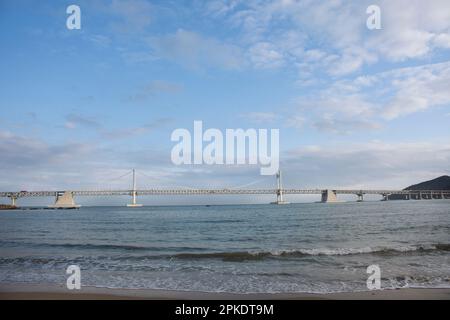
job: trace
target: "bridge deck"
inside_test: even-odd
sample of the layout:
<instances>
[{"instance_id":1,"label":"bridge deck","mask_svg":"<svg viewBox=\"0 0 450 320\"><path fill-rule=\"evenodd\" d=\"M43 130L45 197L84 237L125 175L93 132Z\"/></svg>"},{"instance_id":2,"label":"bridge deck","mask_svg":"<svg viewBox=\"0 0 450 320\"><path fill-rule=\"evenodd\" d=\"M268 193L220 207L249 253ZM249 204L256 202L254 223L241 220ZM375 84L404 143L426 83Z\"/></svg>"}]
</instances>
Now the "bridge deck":
<instances>
[{"instance_id":1,"label":"bridge deck","mask_svg":"<svg viewBox=\"0 0 450 320\"><path fill-rule=\"evenodd\" d=\"M230 195L249 194L262 195L277 194L280 190L284 194L321 194L327 189L238 189L146 189L144 190L96 190L74 191L69 191L75 196L127 196L131 195L135 192L137 196L152 195ZM393 195L428 194L442 194L446 196L450 196L450 190L390 190L376 189L372 190L342 189L328 189L338 194L346 194L363 195L367 194L382 195ZM20 192L0 192L0 197L18 198L31 197L55 197L64 193L64 191L24 191Z\"/></svg>"}]
</instances>

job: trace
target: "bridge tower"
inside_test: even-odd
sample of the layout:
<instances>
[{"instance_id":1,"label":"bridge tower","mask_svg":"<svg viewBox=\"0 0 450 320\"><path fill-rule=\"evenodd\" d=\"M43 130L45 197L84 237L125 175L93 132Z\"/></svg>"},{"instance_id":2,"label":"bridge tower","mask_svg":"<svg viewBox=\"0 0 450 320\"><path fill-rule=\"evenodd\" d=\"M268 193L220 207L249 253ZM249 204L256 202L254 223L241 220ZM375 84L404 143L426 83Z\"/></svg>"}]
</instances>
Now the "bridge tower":
<instances>
[{"instance_id":1,"label":"bridge tower","mask_svg":"<svg viewBox=\"0 0 450 320\"><path fill-rule=\"evenodd\" d=\"M127 207L141 207L144 205L140 204L137 204L136 201L137 194L136 183L136 173L134 168L133 171L133 188L131 192L132 198L132 202L131 204L127 204Z\"/></svg>"},{"instance_id":2,"label":"bridge tower","mask_svg":"<svg viewBox=\"0 0 450 320\"><path fill-rule=\"evenodd\" d=\"M274 203L273 201L272 204L282 205L285 204L289 204L289 202L283 200L283 194L282 181L281 170L279 170L276 175L277 181L277 199Z\"/></svg>"}]
</instances>

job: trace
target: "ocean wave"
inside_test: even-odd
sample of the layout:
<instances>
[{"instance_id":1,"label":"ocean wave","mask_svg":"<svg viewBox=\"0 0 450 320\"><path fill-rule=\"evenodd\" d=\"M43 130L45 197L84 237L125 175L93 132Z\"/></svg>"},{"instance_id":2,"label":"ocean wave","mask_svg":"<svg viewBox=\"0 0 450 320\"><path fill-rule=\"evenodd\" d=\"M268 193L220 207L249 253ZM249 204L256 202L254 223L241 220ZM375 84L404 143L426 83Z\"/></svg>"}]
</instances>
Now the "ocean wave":
<instances>
[{"instance_id":1,"label":"ocean wave","mask_svg":"<svg viewBox=\"0 0 450 320\"><path fill-rule=\"evenodd\" d=\"M262 251L242 251L220 252L204 252L208 248L200 247L175 246L171 247L144 246L121 244L103 244L81 243L26 243L29 245L43 247L58 247L72 249L103 250L126 251L167 252L169 251L184 252L166 256L183 259L208 258L241 259L256 260L271 257L288 257L317 256L339 256L365 254L391 255L414 252L443 251L450 251L450 244L445 243L431 244L425 244L385 247L380 246L374 247L348 248L322 248L300 249L284 250ZM158 257L154 255L148 257ZM198 251L196 252L188 252L190 251ZM164 257L164 254L159 257Z\"/></svg>"},{"instance_id":2,"label":"ocean wave","mask_svg":"<svg viewBox=\"0 0 450 320\"><path fill-rule=\"evenodd\" d=\"M0 241L0 246L25 246L38 247L61 248L65 249L94 250L104 250L127 251L149 251L147 252L156 251L183 251L193 250L198 251L203 250L206 248L196 247L188 247L184 246L176 247L178 246L166 247L163 246L159 247L154 246L119 244L85 243L35 243L31 242L11 241Z\"/></svg>"},{"instance_id":3,"label":"ocean wave","mask_svg":"<svg viewBox=\"0 0 450 320\"><path fill-rule=\"evenodd\" d=\"M308 249L288 250L266 251L246 251L224 252L200 253L183 253L172 256L173 258L182 259L188 259L192 260L197 259L221 259L225 261L261 260L269 258L277 258L290 257L294 258L298 257L317 256L342 256L366 254L385 255L393 255L406 254L416 252L443 251L450 251L450 244L434 244L432 245L418 245L408 246L384 247L342 248L324 248Z\"/></svg>"},{"instance_id":4,"label":"ocean wave","mask_svg":"<svg viewBox=\"0 0 450 320\"><path fill-rule=\"evenodd\" d=\"M208 252L206 248L186 247L156 247L124 245L86 244L38 244L53 247L58 247L82 249L94 249L104 252L100 255L96 254L88 256L77 257L75 260L86 259L104 261L104 260L115 261L132 261L157 260L174 260L172 259L187 260L218 259L224 261L232 262L255 261L267 259L281 259L329 256L376 255L389 256L438 252L446 252L450 251L450 244L444 243L435 244L383 247L339 248L321 248L303 249L260 251L232 251ZM18 263L24 263L41 264L66 262L66 260L56 256L47 258L32 256L34 257L0 257L0 265L13 262ZM112 250L116 254L106 253L107 250Z\"/></svg>"}]
</instances>

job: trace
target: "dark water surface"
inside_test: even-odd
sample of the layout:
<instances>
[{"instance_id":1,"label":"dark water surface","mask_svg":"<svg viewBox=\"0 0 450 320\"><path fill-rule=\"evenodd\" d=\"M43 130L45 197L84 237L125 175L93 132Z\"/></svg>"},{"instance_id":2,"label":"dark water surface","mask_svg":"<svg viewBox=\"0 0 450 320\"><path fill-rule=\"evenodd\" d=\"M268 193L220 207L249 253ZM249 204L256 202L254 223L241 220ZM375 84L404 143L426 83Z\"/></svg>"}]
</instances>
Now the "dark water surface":
<instances>
[{"instance_id":1,"label":"dark water surface","mask_svg":"<svg viewBox=\"0 0 450 320\"><path fill-rule=\"evenodd\" d=\"M66 284L66 266L76 264L81 267L82 285L103 287L190 290L224 292L327 292L366 290L366 267L375 263L381 267L382 288L407 287L450 287L450 201L445 200L423 201L401 201L325 204L260 205L159 207L128 208L124 207L83 207L78 210L34 210L0 211L0 283L49 283Z\"/></svg>"}]
</instances>

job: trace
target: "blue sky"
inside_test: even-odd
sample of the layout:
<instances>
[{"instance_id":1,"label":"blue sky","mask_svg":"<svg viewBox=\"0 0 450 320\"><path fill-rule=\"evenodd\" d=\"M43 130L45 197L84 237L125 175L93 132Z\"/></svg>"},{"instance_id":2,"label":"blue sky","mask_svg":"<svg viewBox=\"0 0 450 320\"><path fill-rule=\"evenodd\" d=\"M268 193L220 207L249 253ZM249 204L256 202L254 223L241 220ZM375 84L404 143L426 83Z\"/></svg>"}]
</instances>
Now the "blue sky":
<instances>
[{"instance_id":1,"label":"blue sky","mask_svg":"<svg viewBox=\"0 0 450 320\"><path fill-rule=\"evenodd\" d=\"M270 187L274 185L273 177L261 177L256 166L174 166L170 160L170 133L177 128L192 128L194 120L202 120L206 128L280 128L281 167L285 173L285 186L334 188L375 187L401 188L413 183L450 173L450 3L446 1L298 1L284 0L262 1L147 1L143 0L105 1L4 1L0 2L0 190L123 188L129 187L129 179L113 180L134 167L141 172L141 187L163 186L230 187L254 182L253 187ZM368 30L366 8L372 4L380 5L382 30ZM81 7L81 30L68 30L66 9L71 3Z\"/></svg>"}]
</instances>

